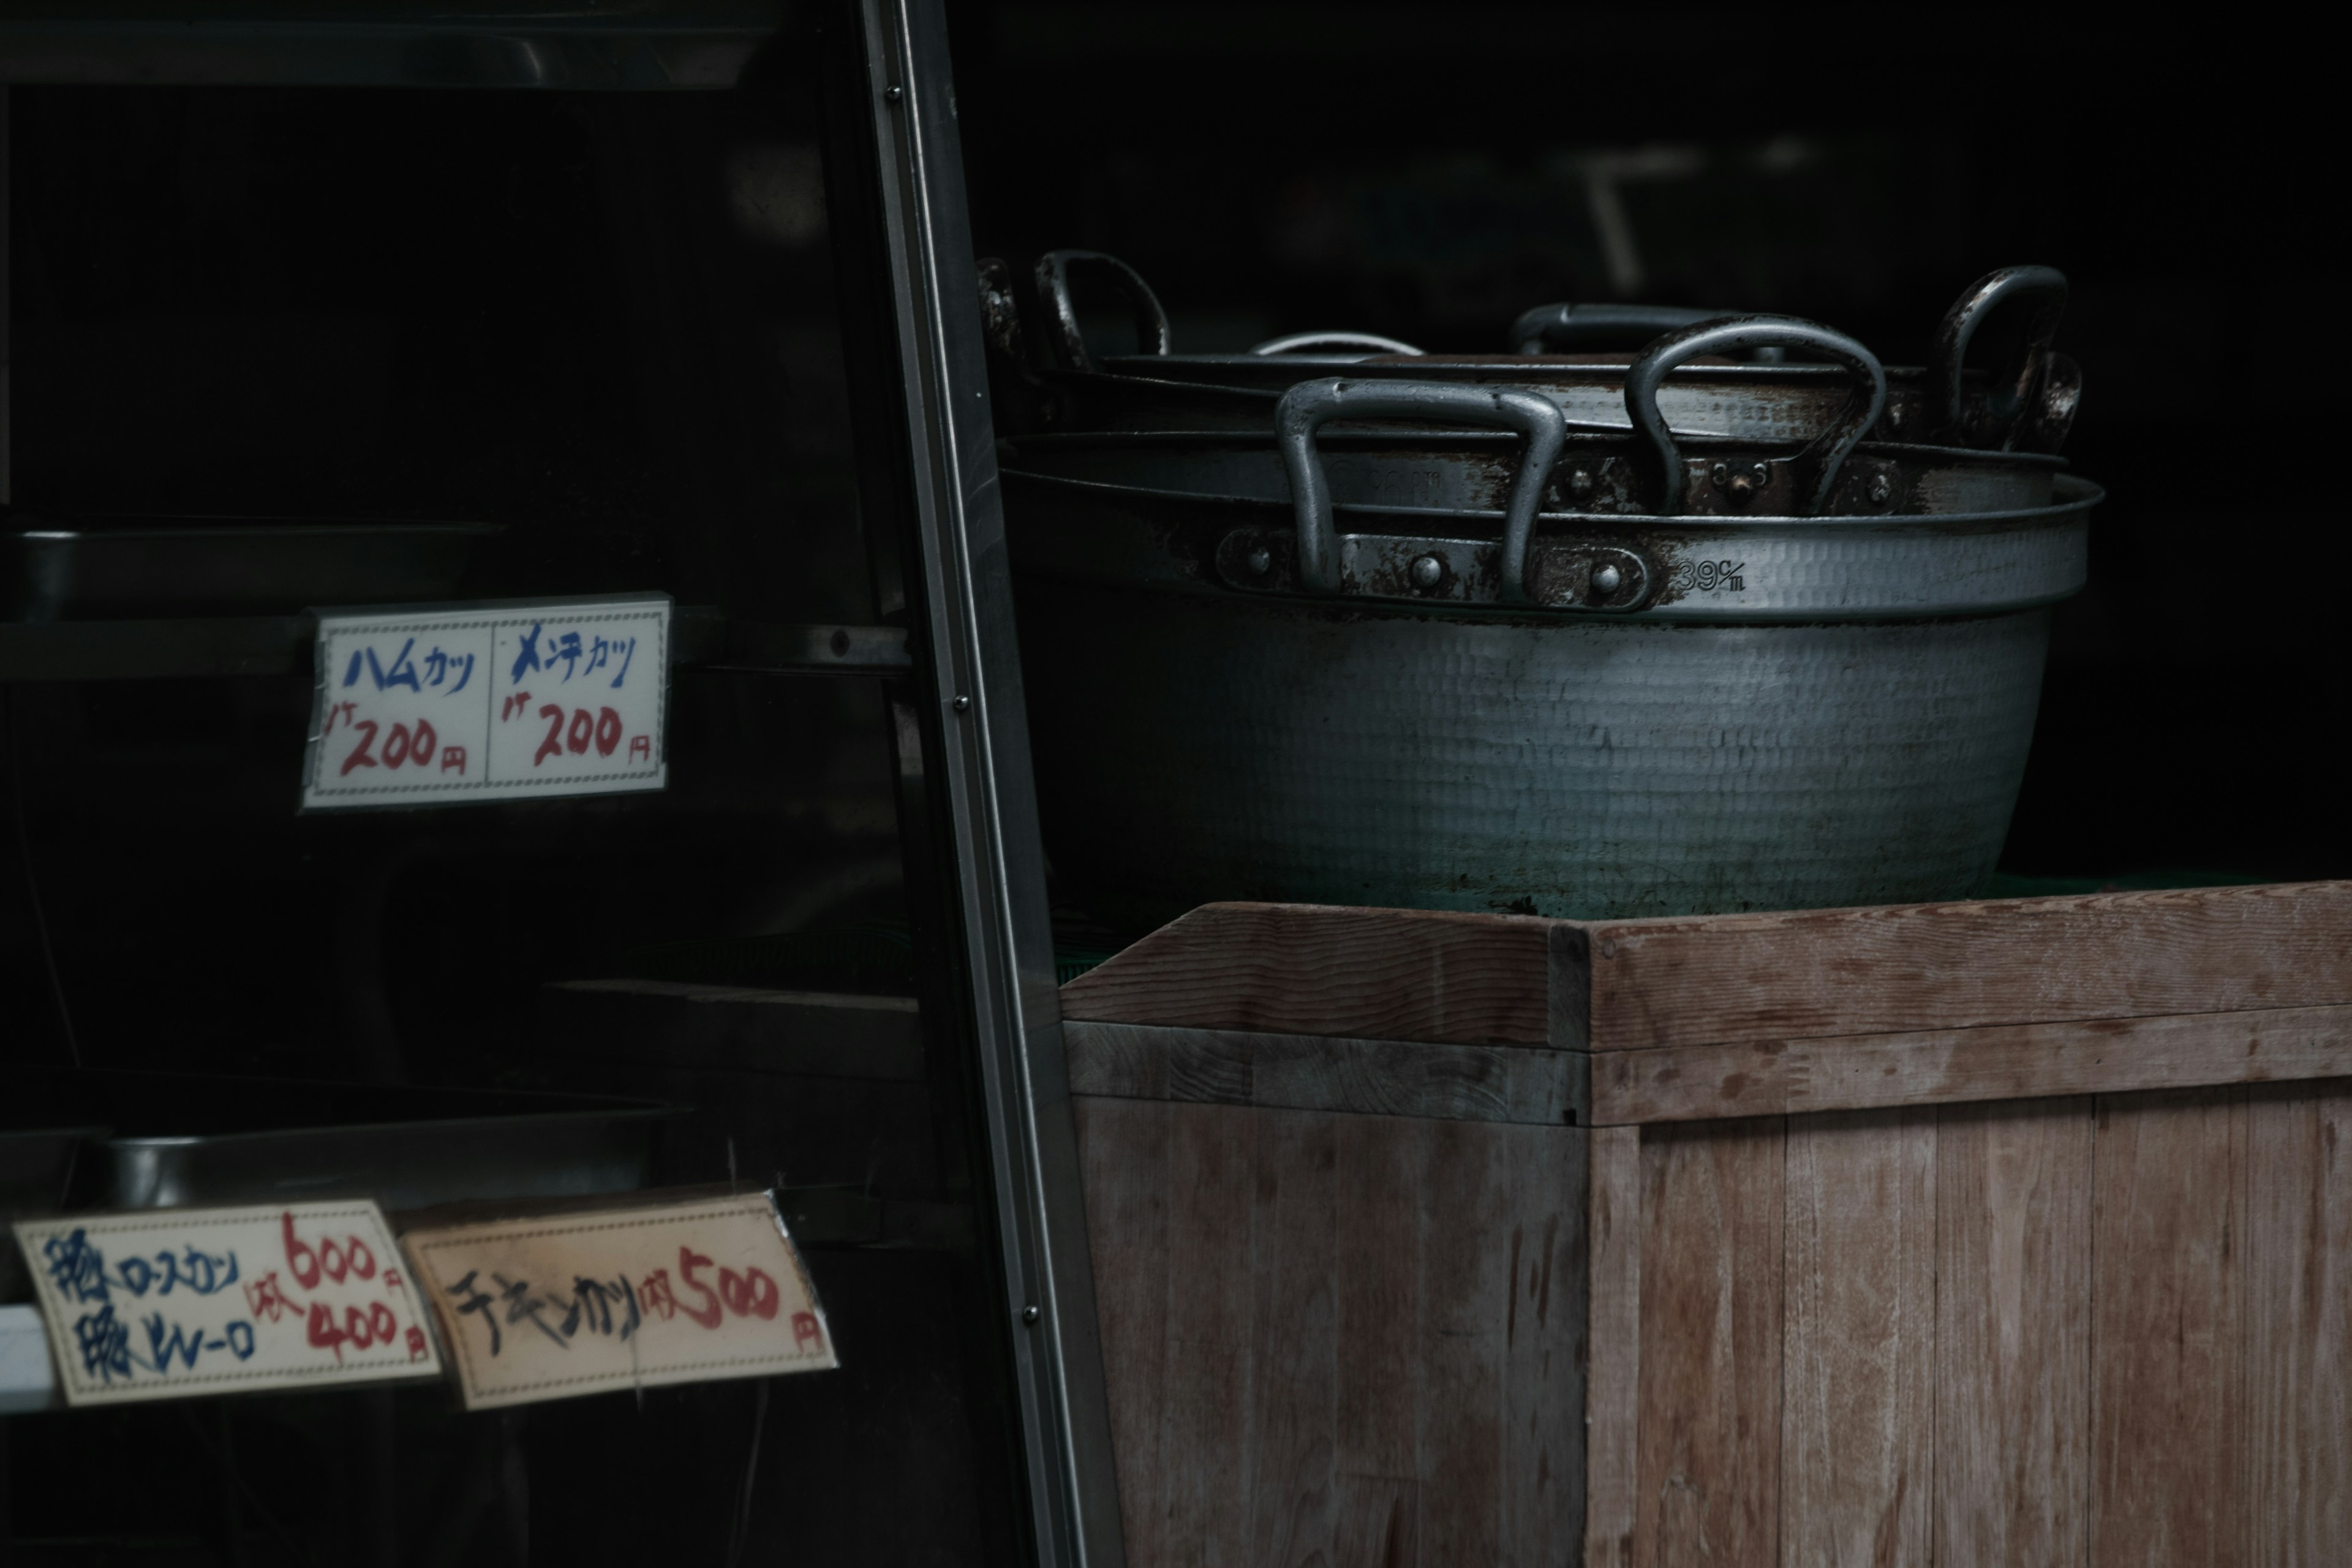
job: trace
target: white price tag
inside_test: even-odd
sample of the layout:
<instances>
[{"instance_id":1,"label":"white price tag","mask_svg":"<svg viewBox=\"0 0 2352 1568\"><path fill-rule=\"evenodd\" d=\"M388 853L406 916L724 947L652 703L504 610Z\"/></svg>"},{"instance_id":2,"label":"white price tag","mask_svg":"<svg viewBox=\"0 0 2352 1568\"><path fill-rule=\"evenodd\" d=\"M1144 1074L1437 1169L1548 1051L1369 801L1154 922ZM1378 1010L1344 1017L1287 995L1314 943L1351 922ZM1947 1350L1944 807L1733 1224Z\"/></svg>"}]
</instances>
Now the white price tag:
<instances>
[{"instance_id":1,"label":"white price tag","mask_svg":"<svg viewBox=\"0 0 2352 1568\"><path fill-rule=\"evenodd\" d=\"M305 767L302 805L307 809L425 805L660 789L666 785L666 723L671 605L665 596L377 612L321 612L319 617L317 694Z\"/></svg>"},{"instance_id":2,"label":"white price tag","mask_svg":"<svg viewBox=\"0 0 2352 1568\"><path fill-rule=\"evenodd\" d=\"M74 1405L205 1395L262 1388L308 1387L432 1375L441 1367L403 1260L375 1203L363 1201L18 1221L13 1228L32 1276L66 1397Z\"/></svg>"},{"instance_id":3,"label":"white price tag","mask_svg":"<svg viewBox=\"0 0 2352 1568\"><path fill-rule=\"evenodd\" d=\"M838 1364L822 1309L769 1194L413 1231L403 1237L416 1275L436 1310L468 1409L523 1404L624 1388L821 1370Z\"/></svg>"}]
</instances>

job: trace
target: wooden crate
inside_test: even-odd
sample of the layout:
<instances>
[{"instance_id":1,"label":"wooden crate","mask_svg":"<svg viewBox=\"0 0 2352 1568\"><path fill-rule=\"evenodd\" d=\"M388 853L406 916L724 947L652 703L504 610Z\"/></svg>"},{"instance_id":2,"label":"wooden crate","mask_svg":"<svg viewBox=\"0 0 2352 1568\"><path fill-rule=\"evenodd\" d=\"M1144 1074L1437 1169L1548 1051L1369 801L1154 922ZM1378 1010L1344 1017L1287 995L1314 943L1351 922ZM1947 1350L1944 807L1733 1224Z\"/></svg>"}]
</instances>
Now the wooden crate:
<instances>
[{"instance_id":1,"label":"wooden crate","mask_svg":"<svg viewBox=\"0 0 2352 1568\"><path fill-rule=\"evenodd\" d=\"M1202 908L1063 989L1130 1564L1642 1563L2352 1563L2352 882L1617 922L1242 904Z\"/></svg>"}]
</instances>

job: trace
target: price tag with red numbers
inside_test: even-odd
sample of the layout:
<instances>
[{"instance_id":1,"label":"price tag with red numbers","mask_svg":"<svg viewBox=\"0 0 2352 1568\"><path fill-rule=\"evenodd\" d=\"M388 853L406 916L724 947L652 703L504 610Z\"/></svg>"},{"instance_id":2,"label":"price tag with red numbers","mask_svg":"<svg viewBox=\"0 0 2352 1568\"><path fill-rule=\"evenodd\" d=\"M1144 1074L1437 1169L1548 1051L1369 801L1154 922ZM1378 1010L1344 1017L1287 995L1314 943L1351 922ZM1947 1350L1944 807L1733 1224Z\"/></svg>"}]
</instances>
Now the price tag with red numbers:
<instances>
[{"instance_id":1,"label":"price tag with red numbers","mask_svg":"<svg viewBox=\"0 0 2352 1568\"><path fill-rule=\"evenodd\" d=\"M363 1201L230 1209L177 1210L18 1221L14 1227L37 1293L67 1402L76 1405L199 1396L266 1388L319 1387L438 1374L441 1364L425 1322L424 1307L376 1204Z\"/></svg>"},{"instance_id":2,"label":"price tag with red numbers","mask_svg":"<svg viewBox=\"0 0 2352 1568\"><path fill-rule=\"evenodd\" d=\"M426 805L660 789L666 786L666 730L671 605L663 595L613 599L464 605L398 611L321 611L318 616L317 691L305 766L302 805L307 809Z\"/></svg>"},{"instance_id":3,"label":"price tag with red numbers","mask_svg":"<svg viewBox=\"0 0 2352 1568\"><path fill-rule=\"evenodd\" d=\"M422 1289L433 1302L467 1409L496 1407L627 1388L822 1370L838 1364L823 1310L770 1194L761 1194L407 1231L403 1239Z\"/></svg>"}]
</instances>

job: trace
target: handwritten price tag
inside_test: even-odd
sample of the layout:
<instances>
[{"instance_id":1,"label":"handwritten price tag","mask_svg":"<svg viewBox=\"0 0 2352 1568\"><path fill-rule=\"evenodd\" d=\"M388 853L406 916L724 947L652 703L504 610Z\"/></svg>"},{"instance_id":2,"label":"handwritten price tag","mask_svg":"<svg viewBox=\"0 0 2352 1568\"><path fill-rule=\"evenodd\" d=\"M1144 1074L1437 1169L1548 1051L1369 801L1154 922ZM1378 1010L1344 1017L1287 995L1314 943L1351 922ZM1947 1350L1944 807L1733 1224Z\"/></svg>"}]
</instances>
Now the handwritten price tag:
<instances>
[{"instance_id":1,"label":"handwritten price tag","mask_svg":"<svg viewBox=\"0 0 2352 1568\"><path fill-rule=\"evenodd\" d=\"M317 696L304 774L304 808L410 806L659 789L665 786L670 602L652 598L473 606L393 613L322 612L319 618Z\"/></svg>"},{"instance_id":2,"label":"handwritten price tag","mask_svg":"<svg viewBox=\"0 0 2352 1568\"><path fill-rule=\"evenodd\" d=\"M441 1366L400 1254L375 1204L344 1202L234 1209L159 1211L126 1215L18 1221L13 1228L32 1275L68 1403L78 1405L201 1395L251 1389L370 1382L436 1373Z\"/></svg>"},{"instance_id":3,"label":"handwritten price tag","mask_svg":"<svg viewBox=\"0 0 2352 1568\"><path fill-rule=\"evenodd\" d=\"M469 1410L521 1404L616 1389L820 1370L838 1364L822 1309L769 1194L670 1205L414 1231L404 1237L414 1268L437 1313Z\"/></svg>"}]
</instances>

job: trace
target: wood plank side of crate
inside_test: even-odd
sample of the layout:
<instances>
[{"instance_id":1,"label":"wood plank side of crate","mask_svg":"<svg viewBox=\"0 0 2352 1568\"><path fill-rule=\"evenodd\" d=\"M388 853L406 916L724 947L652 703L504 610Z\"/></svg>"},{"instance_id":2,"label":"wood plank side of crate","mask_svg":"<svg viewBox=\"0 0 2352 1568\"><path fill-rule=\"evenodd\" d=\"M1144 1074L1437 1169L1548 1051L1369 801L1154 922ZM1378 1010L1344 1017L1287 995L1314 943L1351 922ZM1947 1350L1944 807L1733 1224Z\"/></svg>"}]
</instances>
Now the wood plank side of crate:
<instances>
[{"instance_id":1,"label":"wood plank side of crate","mask_svg":"<svg viewBox=\"0 0 2352 1568\"><path fill-rule=\"evenodd\" d=\"M1450 1043L1546 1045L1552 1042L1553 949L1580 947L1581 933L1559 922L1527 917L1262 903L1214 903L1191 911L1061 987L1063 1016L1075 1020ZM1567 952L1565 966L1580 971L1580 959Z\"/></svg>"},{"instance_id":2,"label":"wood plank side of crate","mask_svg":"<svg viewBox=\"0 0 2352 1568\"><path fill-rule=\"evenodd\" d=\"M2096 1115L2093 1165L2091 1472L2088 1551L2094 1563L2210 1563L2242 1561L2246 1531L2245 1414L2245 1092L2225 1089L2100 1098Z\"/></svg>"},{"instance_id":3,"label":"wood plank side of crate","mask_svg":"<svg viewBox=\"0 0 2352 1568\"><path fill-rule=\"evenodd\" d=\"M2352 882L2337 881L1593 923L1589 926L1590 1047L1596 1052L2052 1022L2352 1004Z\"/></svg>"},{"instance_id":4,"label":"wood plank side of crate","mask_svg":"<svg viewBox=\"0 0 2352 1568\"><path fill-rule=\"evenodd\" d=\"M1609 1052L1988 1026L2352 1004L2352 882L2340 881L1598 922L1460 913L1255 903L1205 904L1063 987L1064 1016L1077 1020L1466 1044L1523 1045Z\"/></svg>"},{"instance_id":5,"label":"wood plank side of crate","mask_svg":"<svg viewBox=\"0 0 2352 1568\"><path fill-rule=\"evenodd\" d=\"M1935 1313L1937 1309L1937 1113L1932 1108L1790 1118L1786 1142L1780 1562L1783 1563L1925 1563L1932 1561Z\"/></svg>"},{"instance_id":6,"label":"wood plank side of crate","mask_svg":"<svg viewBox=\"0 0 2352 1568\"><path fill-rule=\"evenodd\" d=\"M2325 1085L2259 1086L2246 1090L2246 1434L2242 1448L2249 1542L2242 1561L2308 1568L2342 1562L2352 1548L2352 1081Z\"/></svg>"},{"instance_id":7,"label":"wood plank side of crate","mask_svg":"<svg viewBox=\"0 0 2352 1568\"><path fill-rule=\"evenodd\" d=\"M1069 1020L1062 1026L1071 1089L1076 1094L1390 1115L1575 1125L1589 1120L1589 1057L1584 1053L1479 1045L1458 1045Z\"/></svg>"},{"instance_id":8,"label":"wood plank side of crate","mask_svg":"<svg viewBox=\"0 0 2352 1568\"><path fill-rule=\"evenodd\" d=\"M1734 1122L1645 1128L1642 1134L1638 1401L1634 1562L1644 1566L1701 1563L1769 1563L1778 1561L1781 1472L1784 1118L1763 1118Z\"/></svg>"},{"instance_id":9,"label":"wood plank side of crate","mask_svg":"<svg viewBox=\"0 0 2352 1568\"><path fill-rule=\"evenodd\" d=\"M1584 1513L1585 1131L1580 1128L1075 1096L1129 1562L1141 1565L1220 1561L1414 1563L1569 1561Z\"/></svg>"},{"instance_id":10,"label":"wood plank side of crate","mask_svg":"<svg viewBox=\"0 0 2352 1568\"><path fill-rule=\"evenodd\" d=\"M1597 1125L1632 1124L2326 1079L2352 1074L2352 1005L2120 1019L2106 1019L1593 1054L1591 1059L1591 1121Z\"/></svg>"}]
</instances>

